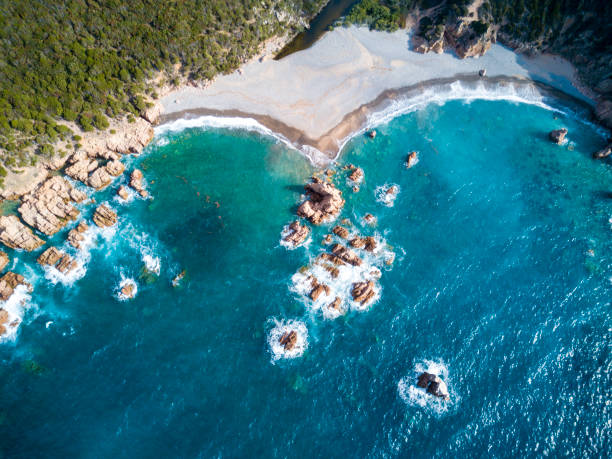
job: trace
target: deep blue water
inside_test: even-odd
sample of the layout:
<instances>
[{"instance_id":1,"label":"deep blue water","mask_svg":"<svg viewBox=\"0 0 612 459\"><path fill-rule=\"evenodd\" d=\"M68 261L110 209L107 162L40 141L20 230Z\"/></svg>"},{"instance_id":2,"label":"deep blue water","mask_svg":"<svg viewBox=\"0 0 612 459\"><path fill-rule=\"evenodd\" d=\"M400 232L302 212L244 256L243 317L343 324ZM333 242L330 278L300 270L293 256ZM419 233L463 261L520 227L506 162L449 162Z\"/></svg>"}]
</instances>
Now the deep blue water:
<instances>
[{"instance_id":1,"label":"deep blue water","mask_svg":"<svg viewBox=\"0 0 612 459\"><path fill-rule=\"evenodd\" d=\"M334 178L347 200L340 218L350 218L354 232L377 235L397 257L391 268L375 257L368 261L381 268L380 299L366 311L351 310L335 320L327 319L296 291L292 278L324 248L320 242L331 225L314 229L310 244L291 251L279 244L281 229L293 219L306 180L316 171L303 157L271 138L238 130L196 128L160 135L134 163L144 171L153 200L136 199L125 206L113 199L114 189L94 195L97 202L108 201L121 217L114 233L100 234L85 260L88 272L71 286L50 283L29 256L21 255L14 268L36 284L16 340L0 344L0 450L8 457L316 457L416 457L605 456L610 454L612 247L612 170L609 163L593 161L589 155L605 143L601 133L577 119L534 106L498 101L453 102L434 104L380 126L375 141L359 135L345 147ZM308 330L308 347L300 358L275 360L267 341L276 321L299 320ZM414 390L418 370L428 367L442 373L452 394L449 403L439 402ZM119 301L114 294L122 278L135 278L139 292L133 301ZM363 167L366 177L357 194L346 184L345 163ZM377 187L394 183L401 189L392 208L375 200ZM546 133L562 125L569 129L569 142L561 147L550 143ZM144 255L160 260L160 277L142 275ZM417 150L421 161L409 171L403 166L407 151ZM187 275L179 289L171 287L171 278L184 269ZM367 211L379 218L375 229L360 221Z\"/></svg>"}]
</instances>

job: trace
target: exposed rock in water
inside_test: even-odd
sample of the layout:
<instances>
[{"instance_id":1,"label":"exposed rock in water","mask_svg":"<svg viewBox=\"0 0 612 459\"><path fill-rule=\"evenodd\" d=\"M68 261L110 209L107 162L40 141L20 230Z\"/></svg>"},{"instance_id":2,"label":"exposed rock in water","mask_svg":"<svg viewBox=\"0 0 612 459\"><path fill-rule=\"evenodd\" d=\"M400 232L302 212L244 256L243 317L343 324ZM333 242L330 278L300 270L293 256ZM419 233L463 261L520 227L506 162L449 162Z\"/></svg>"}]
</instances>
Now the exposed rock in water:
<instances>
[{"instance_id":1,"label":"exposed rock in water","mask_svg":"<svg viewBox=\"0 0 612 459\"><path fill-rule=\"evenodd\" d=\"M135 169L131 174L130 179L130 186L135 190L144 198L148 197L148 192L144 189L143 180L143 173L139 169Z\"/></svg>"},{"instance_id":2,"label":"exposed rock in water","mask_svg":"<svg viewBox=\"0 0 612 459\"><path fill-rule=\"evenodd\" d=\"M362 261L356 253L350 249L341 245L342 244L336 244L332 249L332 254L339 259L345 262L354 266L360 266L362 263Z\"/></svg>"},{"instance_id":3,"label":"exposed rock in water","mask_svg":"<svg viewBox=\"0 0 612 459\"><path fill-rule=\"evenodd\" d=\"M365 250L371 252L372 252L376 249L377 245L375 238L371 236L368 236L364 239L365 243Z\"/></svg>"},{"instance_id":4,"label":"exposed rock in water","mask_svg":"<svg viewBox=\"0 0 612 459\"><path fill-rule=\"evenodd\" d=\"M609 145L593 154L593 158L596 159L602 159L607 157L611 155L612 153L612 144L609 144Z\"/></svg>"},{"instance_id":5,"label":"exposed rock in water","mask_svg":"<svg viewBox=\"0 0 612 459\"><path fill-rule=\"evenodd\" d=\"M179 287L186 274L186 270L182 270L178 275L173 278L172 282L172 286L176 288L177 287Z\"/></svg>"},{"instance_id":6,"label":"exposed rock in water","mask_svg":"<svg viewBox=\"0 0 612 459\"><path fill-rule=\"evenodd\" d=\"M27 251L31 251L36 249L44 244L44 241L33 234L32 230L26 226L14 215L7 216L0 216L0 242L1 242L8 247L15 249L23 249Z\"/></svg>"},{"instance_id":7,"label":"exposed rock in water","mask_svg":"<svg viewBox=\"0 0 612 459\"><path fill-rule=\"evenodd\" d=\"M486 76L486 69L481 69L480 71L479 69L478 75L482 78Z\"/></svg>"},{"instance_id":8,"label":"exposed rock in water","mask_svg":"<svg viewBox=\"0 0 612 459\"><path fill-rule=\"evenodd\" d=\"M119 188L117 191L118 196L122 198L123 200L127 200L129 198L129 194L127 188L123 185L119 187Z\"/></svg>"},{"instance_id":9,"label":"exposed rock in water","mask_svg":"<svg viewBox=\"0 0 612 459\"><path fill-rule=\"evenodd\" d=\"M310 220L315 225L321 224L322 222L331 220L339 214L345 202L342 198L342 193L333 184L317 182L316 181L305 186L309 198L300 205L297 211L298 215Z\"/></svg>"},{"instance_id":10,"label":"exposed rock in water","mask_svg":"<svg viewBox=\"0 0 612 459\"><path fill-rule=\"evenodd\" d=\"M368 281L366 282L358 282L353 284L351 293L354 301L363 305L364 305L370 302L376 294L374 290L374 281Z\"/></svg>"},{"instance_id":11,"label":"exposed rock in water","mask_svg":"<svg viewBox=\"0 0 612 459\"><path fill-rule=\"evenodd\" d=\"M388 195L397 195L397 194L399 191L398 187L395 185L390 186L385 192Z\"/></svg>"},{"instance_id":12,"label":"exposed rock in water","mask_svg":"<svg viewBox=\"0 0 612 459\"><path fill-rule=\"evenodd\" d=\"M341 313L342 312L341 305L341 299L340 297L336 297L333 302L328 305L328 308L336 311Z\"/></svg>"},{"instance_id":13,"label":"exposed rock in water","mask_svg":"<svg viewBox=\"0 0 612 459\"><path fill-rule=\"evenodd\" d=\"M74 220L79 215L79 211L69 201L80 202L86 198L86 194L72 187L70 183L62 177L58 176L54 176L46 181L34 191L23 197L22 202L18 210L25 222L45 234L50 236L56 233L67 224L69 220Z\"/></svg>"},{"instance_id":14,"label":"exposed rock in water","mask_svg":"<svg viewBox=\"0 0 612 459\"><path fill-rule=\"evenodd\" d=\"M127 299L132 299L134 298L136 293L136 289L134 283L130 282L128 282L122 287L120 291L123 296Z\"/></svg>"},{"instance_id":15,"label":"exposed rock in water","mask_svg":"<svg viewBox=\"0 0 612 459\"><path fill-rule=\"evenodd\" d=\"M376 137L377 133L375 130L372 130L368 132L368 136L372 139L374 139Z\"/></svg>"},{"instance_id":16,"label":"exposed rock in water","mask_svg":"<svg viewBox=\"0 0 612 459\"><path fill-rule=\"evenodd\" d=\"M297 343L297 333L294 329L290 331L286 332L280 337L279 342L284 348L284 350L289 351L293 349Z\"/></svg>"},{"instance_id":17,"label":"exposed rock in water","mask_svg":"<svg viewBox=\"0 0 612 459\"><path fill-rule=\"evenodd\" d=\"M95 224L99 227L106 227L113 226L117 221L117 214L104 204L101 204L96 210L93 216L93 220Z\"/></svg>"},{"instance_id":18,"label":"exposed rock in water","mask_svg":"<svg viewBox=\"0 0 612 459\"><path fill-rule=\"evenodd\" d=\"M562 144L568 132L569 131L565 128L561 128L563 129L554 130L549 133L549 137L551 141L559 145Z\"/></svg>"},{"instance_id":19,"label":"exposed rock in water","mask_svg":"<svg viewBox=\"0 0 612 459\"><path fill-rule=\"evenodd\" d=\"M82 220L79 224L68 233L67 240L69 244L78 249L80 248L80 244L84 239L83 233L89 228L87 224Z\"/></svg>"},{"instance_id":20,"label":"exposed rock in water","mask_svg":"<svg viewBox=\"0 0 612 459\"><path fill-rule=\"evenodd\" d=\"M322 241L322 244L325 245L331 244L333 241L331 234L327 234Z\"/></svg>"},{"instance_id":21,"label":"exposed rock in water","mask_svg":"<svg viewBox=\"0 0 612 459\"><path fill-rule=\"evenodd\" d=\"M341 259L335 255L326 252L322 252L317 258L317 262L326 261L330 262L334 265L337 266L341 266L346 265L346 262Z\"/></svg>"},{"instance_id":22,"label":"exposed rock in water","mask_svg":"<svg viewBox=\"0 0 612 459\"><path fill-rule=\"evenodd\" d=\"M117 160L112 160L107 163L105 167L107 172L112 176L116 177L120 175L124 172L125 168L124 164L121 161Z\"/></svg>"},{"instance_id":23,"label":"exposed rock in water","mask_svg":"<svg viewBox=\"0 0 612 459\"><path fill-rule=\"evenodd\" d=\"M333 233L340 237L344 239L348 238L349 234L349 230L340 225L336 225L333 229Z\"/></svg>"},{"instance_id":24,"label":"exposed rock in water","mask_svg":"<svg viewBox=\"0 0 612 459\"><path fill-rule=\"evenodd\" d=\"M430 373L424 372L418 378L417 385L418 387L426 389L427 393L445 400L449 400L450 398L447 386L443 380L438 376Z\"/></svg>"},{"instance_id":25,"label":"exposed rock in water","mask_svg":"<svg viewBox=\"0 0 612 459\"><path fill-rule=\"evenodd\" d=\"M9 319L9 316L7 311L3 309L0 309L0 336L5 334L7 330L6 327L7 324Z\"/></svg>"},{"instance_id":26,"label":"exposed rock in water","mask_svg":"<svg viewBox=\"0 0 612 459\"><path fill-rule=\"evenodd\" d=\"M377 247L377 243L374 237L370 236L363 238L357 236L350 241L350 245L355 248L363 248L369 252L373 252Z\"/></svg>"},{"instance_id":27,"label":"exposed rock in water","mask_svg":"<svg viewBox=\"0 0 612 459\"><path fill-rule=\"evenodd\" d=\"M294 247L296 247L304 242L310 233L310 228L306 225L300 224L299 220L296 220L290 224L289 227L290 232L283 238L284 241L289 243Z\"/></svg>"},{"instance_id":28,"label":"exposed rock in water","mask_svg":"<svg viewBox=\"0 0 612 459\"><path fill-rule=\"evenodd\" d=\"M373 215L371 213L367 213L364 217L365 222L371 225L375 225L377 222L377 218Z\"/></svg>"},{"instance_id":29,"label":"exposed rock in water","mask_svg":"<svg viewBox=\"0 0 612 459\"><path fill-rule=\"evenodd\" d=\"M66 274L71 271L77 267L77 262L69 255L61 251L54 247L50 247L42 253L38 258L37 261L40 265L44 265L55 266L58 270L64 274Z\"/></svg>"},{"instance_id":30,"label":"exposed rock in water","mask_svg":"<svg viewBox=\"0 0 612 459\"><path fill-rule=\"evenodd\" d=\"M7 266L10 260L8 256L5 252L1 251L0 252L0 272Z\"/></svg>"},{"instance_id":31,"label":"exposed rock in water","mask_svg":"<svg viewBox=\"0 0 612 459\"><path fill-rule=\"evenodd\" d=\"M19 285L23 285L27 286L30 291L32 287L28 282L26 282L23 276L9 271L0 278L0 300L5 301L9 299L13 293L15 288Z\"/></svg>"},{"instance_id":32,"label":"exposed rock in water","mask_svg":"<svg viewBox=\"0 0 612 459\"><path fill-rule=\"evenodd\" d=\"M312 280L312 284L313 288L310 294L310 298L314 301L316 301L320 295L324 293L327 295L331 294L330 293L330 289L328 285L318 283L316 279L314 277Z\"/></svg>"},{"instance_id":33,"label":"exposed rock in water","mask_svg":"<svg viewBox=\"0 0 612 459\"><path fill-rule=\"evenodd\" d=\"M411 168L418 163L419 159L418 160L418 155L416 151L412 151L412 152L408 154L406 161L406 166L407 168Z\"/></svg>"},{"instance_id":34,"label":"exposed rock in water","mask_svg":"<svg viewBox=\"0 0 612 459\"><path fill-rule=\"evenodd\" d=\"M353 181L354 182L359 183L363 180L364 176L364 173L362 168L356 167L349 176L349 180Z\"/></svg>"},{"instance_id":35,"label":"exposed rock in water","mask_svg":"<svg viewBox=\"0 0 612 459\"><path fill-rule=\"evenodd\" d=\"M103 189L111 183L112 179L105 166L101 166L94 170L88 179L87 184L97 190Z\"/></svg>"}]
</instances>

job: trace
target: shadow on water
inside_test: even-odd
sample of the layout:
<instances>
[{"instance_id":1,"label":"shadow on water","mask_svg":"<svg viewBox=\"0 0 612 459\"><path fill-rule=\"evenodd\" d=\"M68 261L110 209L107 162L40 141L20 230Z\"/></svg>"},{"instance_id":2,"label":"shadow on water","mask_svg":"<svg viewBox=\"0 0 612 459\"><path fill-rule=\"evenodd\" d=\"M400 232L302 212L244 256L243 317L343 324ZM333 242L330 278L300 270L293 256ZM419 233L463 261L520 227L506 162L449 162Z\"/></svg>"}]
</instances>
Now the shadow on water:
<instances>
[{"instance_id":1,"label":"shadow on water","mask_svg":"<svg viewBox=\"0 0 612 459\"><path fill-rule=\"evenodd\" d=\"M308 48L314 44L329 28L337 19L347 14L351 7L358 2L356 0L330 0L329 2L310 23L309 28L296 35L293 40L284 47L276 56L274 60L279 60L291 54Z\"/></svg>"}]
</instances>

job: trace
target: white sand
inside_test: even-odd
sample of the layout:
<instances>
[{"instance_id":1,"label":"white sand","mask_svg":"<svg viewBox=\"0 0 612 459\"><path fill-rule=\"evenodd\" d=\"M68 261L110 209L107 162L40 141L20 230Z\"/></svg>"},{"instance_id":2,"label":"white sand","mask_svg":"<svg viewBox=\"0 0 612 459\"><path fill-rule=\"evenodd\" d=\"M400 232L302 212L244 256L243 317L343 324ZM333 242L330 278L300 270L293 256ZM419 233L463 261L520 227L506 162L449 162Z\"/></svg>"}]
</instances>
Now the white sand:
<instances>
[{"instance_id":1,"label":"white sand","mask_svg":"<svg viewBox=\"0 0 612 459\"><path fill-rule=\"evenodd\" d=\"M543 82L590 103L590 99L577 89L575 70L570 63L558 57L545 55L533 58L518 55L503 46L495 45L481 58L460 59L450 52L439 54L420 54L409 50L409 36L405 30L390 33L369 31L365 28L339 28L327 33L310 48L288 56L280 61L268 60L251 62L242 67L241 71L219 77L205 89L187 87L171 93L162 99L164 115L201 109L226 111L235 110L248 114L268 116L302 132L311 139L319 139L340 123L347 114L374 100L385 90L405 87L436 79L476 73L483 68L487 70L487 77L506 76L523 78Z\"/></svg>"}]
</instances>

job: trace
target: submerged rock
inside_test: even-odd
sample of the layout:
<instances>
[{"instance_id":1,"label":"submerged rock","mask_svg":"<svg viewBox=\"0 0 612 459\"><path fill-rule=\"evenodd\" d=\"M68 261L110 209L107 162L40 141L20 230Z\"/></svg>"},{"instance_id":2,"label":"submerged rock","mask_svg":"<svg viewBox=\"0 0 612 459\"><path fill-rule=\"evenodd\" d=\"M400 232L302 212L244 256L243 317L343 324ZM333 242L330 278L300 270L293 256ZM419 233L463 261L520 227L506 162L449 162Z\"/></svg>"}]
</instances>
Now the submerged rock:
<instances>
[{"instance_id":1,"label":"submerged rock","mask_svg":"<svg viewBox=\"0 0 612 459\"><path fill-rule=\"evenodd\" d=\"M89 228L85 221L81 221L79 224L68 233L67 240L69 244L78 249L80 248L80 244L85 238L82 234Z\"/></svg>"},{"instance_id":2,"label":"submerged rock","mask_svg":"<svg viewBox=\"0 0 612 459\"><path fill-rule=\"evenodd\" d=\"M424 372L418 377L417 384L418 387L426 389L427 393L445 400L449 400L450 398L447 386L445 382L438 376L430 373Z\"/></svg>"},{"instance_id":3,"label":"submerged rock","mask_svg":"<svg viewBox=\"0 0 612 459\"><path fill-rule=\"evenodd\" d=\"M30 291L32 286L28 283L22 275L9 271L0 278L0 300L5 301L9 299L13 293L15 288L19 285L23 285L27 286Z\"/></svg>"},{"instance_id":4,"label":"submerged rock","mask_svg":"<svg viewBox=\"0 0 612 459\"><path fill-rule=\"evenodd\" d=\"M286 242L290 244L294 247L296 247L303 243L307 238L310 233L310 229L307 225L302 225L299 220L296 220L289 225L289 231L283 239Z\"/></svg>"},{"instance_id":5,"label":"submerged rock","mask_svg":"<svg viewBox=\"0 0 612 459\"><path fill-rule=\"evenodd\" d=\"M8 247L15 249L23 249L27 251L35 250L44 244L43 240L33 234L32 230L26 226L14 215L10 215L8 216L0 216L0 242L1 242Z\"/></svg>"},{"instance_id":6,"label":"submerged rock","mask_svg":"<svg viewBox=\"0 0 612 459\"><path fill-rule=\"evenodd\" d=\"M182 270L178 275L173 278L172 282L172 286L176 288L177 287L179 287L186 274L186 270Z\"/></svg>"},{"instance_id":7,"label":"submerged rock","mask_svg":"<svg viewBox=\"0 0 612 459\"><path fill-rule=\"evenodd\" d=\"M368 281L366 282L358 282L353 284L351 293L353 298L355 302L365 305L369 303L373 299L376 294L374 287L375 285L373 281Z\"/></svg>"},{"instance_id":8,"label":"submerged rock","mask_svg":"<svg viewBox=\"0 0 612 459\"><path fill-rule=\"evenodd\" d=\"M342 192L336 188L333 184L316 181L305 186L309 198L300 205L297 211L298 215L307 219L317 226L325 221L331 220L339 214L345 202L342 198Z\"/></svg>"},{"instance_id":9,"label":"submerged rock","mask_svg":"<svg viewBox=\"0 0 612 459\"><path fill-rule=\"evenodd\" d=\"M411 168L418 163L419 159L418 158L418 154L416 151L412 151L412 152L408 154L406 161L406 166L407 168Z\"/></svg>"},{"instance_id":10,"label":"submerged rock","mask_svg":"<svg viewBox=\"0 0 612 459\"><path fill-rule=\"evenodd\" d=\"M377 219L373 214L369 213L368 213L363 217L365 222L370 225L374 225L377 223Z\"/></svg>"},{"instance_id":11,"label":"submerged rock","mask_svg":"<svg viewBox=\"0 0 612 459\"><path fill-rule=\"evenodd\" d=\"M551 141L559 145L562 144L568 132L569 131L565 128L561 128L563 129L554 130L549 133L549 137Z\"/></svg>"},{"instance_id":12,"label":"submerged rock","mask_svg":"<svg viewBox=\"0 0 612 459\"><path fill-rule=\"evenodd\" d=\"M112 226L117 223L117 214L112 210L104 204L101 204L96 210L93 216L93 220L95 224L99 227L108 227Z\"/></svg>"},{"instance_id":13,"label":"submerged rock","mask_svg":"<svg viewBox=\"0 0 612 459\"><path fill-rule=\"evenodd\" d=\"M124 299L132 299L135 297L136 291L136 287L134 283L132 282L127 282L121 287L120 292Z\"/></svg>"},{"instance_id":14,"label":"submerged rock","mask_svg":"<svg viewBox=\"0 0 612 459\"><path fill-rule=\"evenodd\" d=\"M283 346L285 351L289 351L293 349L297 343L297 338L298 338L296 330L291 330L282 334L282 335L279 339L279 343Z\"/></svg>"}]
</instances>

